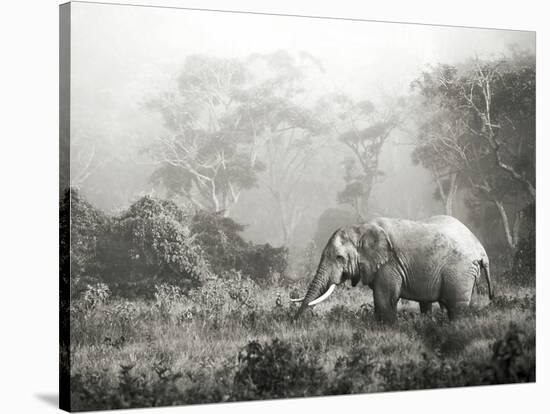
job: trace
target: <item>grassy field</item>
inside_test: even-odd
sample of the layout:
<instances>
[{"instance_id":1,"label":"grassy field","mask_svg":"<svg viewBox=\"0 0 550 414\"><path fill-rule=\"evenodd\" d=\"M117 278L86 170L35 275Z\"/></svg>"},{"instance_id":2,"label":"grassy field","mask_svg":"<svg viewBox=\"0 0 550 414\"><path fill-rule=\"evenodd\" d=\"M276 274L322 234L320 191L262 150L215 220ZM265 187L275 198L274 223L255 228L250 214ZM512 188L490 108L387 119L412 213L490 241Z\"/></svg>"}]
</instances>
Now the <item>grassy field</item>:
<instances>
[{"instance_id":1,"label":"grassy field","mask_svg":"<svg viewBox=\"0 0 550 414\"><path fill-rule=\"evenodd\" d=\"M304 285L261 288L246 280L211 280L203 288L183 294L179 289L164 285L156 288L155 299L130 301L112 297L102 286L92 288L71 306L71 347L72 409L83 410L187 404L254 399L293 397L535 381L535 288L502 288L491 304L484 294L476 294L470 311L459 320L451 323L436 304L431 315L420 315L417 303L402 301L399 306L399 320L396 326L386 326L375 322L372 305L372 292L366 288L339 287L329 300L307 313L295 324L291 318L297 307L288 300L291 290L305 291Z\"/></svg>"}]
</instances>

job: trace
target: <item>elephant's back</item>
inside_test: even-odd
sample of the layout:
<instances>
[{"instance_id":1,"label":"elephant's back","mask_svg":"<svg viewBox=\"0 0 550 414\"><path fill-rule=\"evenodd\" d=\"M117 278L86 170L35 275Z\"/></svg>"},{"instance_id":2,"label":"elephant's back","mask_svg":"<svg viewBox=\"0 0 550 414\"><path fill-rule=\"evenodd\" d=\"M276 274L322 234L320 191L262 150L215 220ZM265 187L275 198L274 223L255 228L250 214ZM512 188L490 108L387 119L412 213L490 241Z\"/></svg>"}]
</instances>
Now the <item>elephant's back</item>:
<instances>
[{"instance_id":1,"label":"elephant's back","mask_svg":"<svg viewBox=\"0 0 550 414\"><path fill-rule=\"evenodd\" d=\"M428 257L441 263L450 252L458 253L462 256L476 260L487 258L484 248L476 236L459 220L451 216L437 215L423 221L416 221L401 219L379 218L375 222L394 236L393 243L398 250L402 249L410 254L413 260L422 262Z\"/></svg>"},{"instance_id":2,"label":"elephant's back","mask_svg":"<svg viewBox=\"0 0 550 414\"><path fill-rule=\"evenodd\" d=\"M426 223L434 226L437 231L445 235L456 246L453 246L462 253L472 257L472 260L477 260L486 258L487 256L484 248L479 240L469 228L459 220L450 216L441 215L437 216L434 216L427 220Z\"/></svg>"}]
</instances>

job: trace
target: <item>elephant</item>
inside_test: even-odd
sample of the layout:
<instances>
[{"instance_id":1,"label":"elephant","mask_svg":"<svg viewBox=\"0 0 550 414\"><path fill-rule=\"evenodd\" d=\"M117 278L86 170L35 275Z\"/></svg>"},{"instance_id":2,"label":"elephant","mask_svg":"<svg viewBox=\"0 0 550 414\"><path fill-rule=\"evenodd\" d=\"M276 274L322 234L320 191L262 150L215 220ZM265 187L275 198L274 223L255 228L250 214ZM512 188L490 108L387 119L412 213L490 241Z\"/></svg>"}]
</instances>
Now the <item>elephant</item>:
<instances>
[{"instance_id":1,"label":"elephant","mask_svg":"<svg viewBox=\"0 0 550 414\"><path fill-rule=\"evenodd\" d=\"M361 281L373 290L375 317L382 322L393 323L397 320L397 303L401 298L419 302L421 313L429 312L433 302L438 302L442 309L446 309L449 319L454 320L470 303L473 291L483 271L487 282L489 299L494 299L488 257L482 244L466 226L454 217L439 215L422 221L388 218L378 218L363 224L341 228L334 232L323 251L317 270L304 297L300 299L291 299L302 303L295 315L295 321L307 307L321 303L333 293L335 286L349 280L354 287Z\"/></svg>"}]
</instances>

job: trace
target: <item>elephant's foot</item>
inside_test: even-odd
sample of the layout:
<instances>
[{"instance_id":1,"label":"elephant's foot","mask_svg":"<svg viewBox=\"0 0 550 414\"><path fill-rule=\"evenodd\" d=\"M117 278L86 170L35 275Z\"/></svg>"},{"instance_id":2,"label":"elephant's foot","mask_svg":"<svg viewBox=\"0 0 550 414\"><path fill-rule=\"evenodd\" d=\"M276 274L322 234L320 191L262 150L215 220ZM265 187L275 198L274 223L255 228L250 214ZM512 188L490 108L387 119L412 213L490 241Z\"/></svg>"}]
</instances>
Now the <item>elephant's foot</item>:
<instances>
[{"instance_id":1,"label":"elephant's foot","mask_svg":"<svg viewBox=\"0 0 550 414\"><path fill-rule=\"evenodd\" d=\"M397 312L385 311L379 311L377 312L375 308L375 316L378 322L389 325L393 325L393 324L397 323Z\"/></svg>"},{"instance_id":2,"label":"elephant's foot","mask_svg":"<svg viewBox=\"0 0 550 414\"><path fill-rule=\"evenodd\" d=\"M419 302L420 306L420 310L422 314L431 313L432 307L432 303L430 302Z\"/></svg>"},{"instance_id":3,"label":"elephant's foot","mask_svg":"<svg viewBox=\"0 0 550 414\"><path fill-rule=\"evenodd\" d=\"M378 300L375 294L375 316L378 321L387 324L395 324L397 321L397 300L395 303L391 303L385 300Z\"/></svg>"}]
</instances>

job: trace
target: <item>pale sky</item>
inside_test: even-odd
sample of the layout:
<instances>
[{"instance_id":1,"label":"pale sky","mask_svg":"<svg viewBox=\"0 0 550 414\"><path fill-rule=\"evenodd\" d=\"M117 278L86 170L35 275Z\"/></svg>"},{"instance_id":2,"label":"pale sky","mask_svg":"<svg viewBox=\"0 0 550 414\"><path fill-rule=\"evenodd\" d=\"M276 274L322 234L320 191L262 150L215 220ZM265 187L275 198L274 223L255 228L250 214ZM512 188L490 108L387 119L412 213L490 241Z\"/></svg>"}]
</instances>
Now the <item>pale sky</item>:
<instances>
[{"instance_id":1,"label":"pale sky","mask_svg":"<svg viewBox=\"0 0 550 414\"><path fill-rule=\"evenodd\" d=\"M381 82L390 85L401 84L408 86L413 76L430 63L452 63L475 55L484 56L497 54L513 44L534 49L535 32L458 28L420 25L245 14L79 3L73 3L72 28L72 50L73 90L77 93L106 88L120 88L139 79L162 77L162 72L181 64L186 55L197 53L221 56L245 56L253 52L271 52L278 49L284 49L290 52L306 51L320 59L326 67L328 77L335 87L355 92L359 89L363 92L376 87Z\"/></svg>"}]
</instances>

